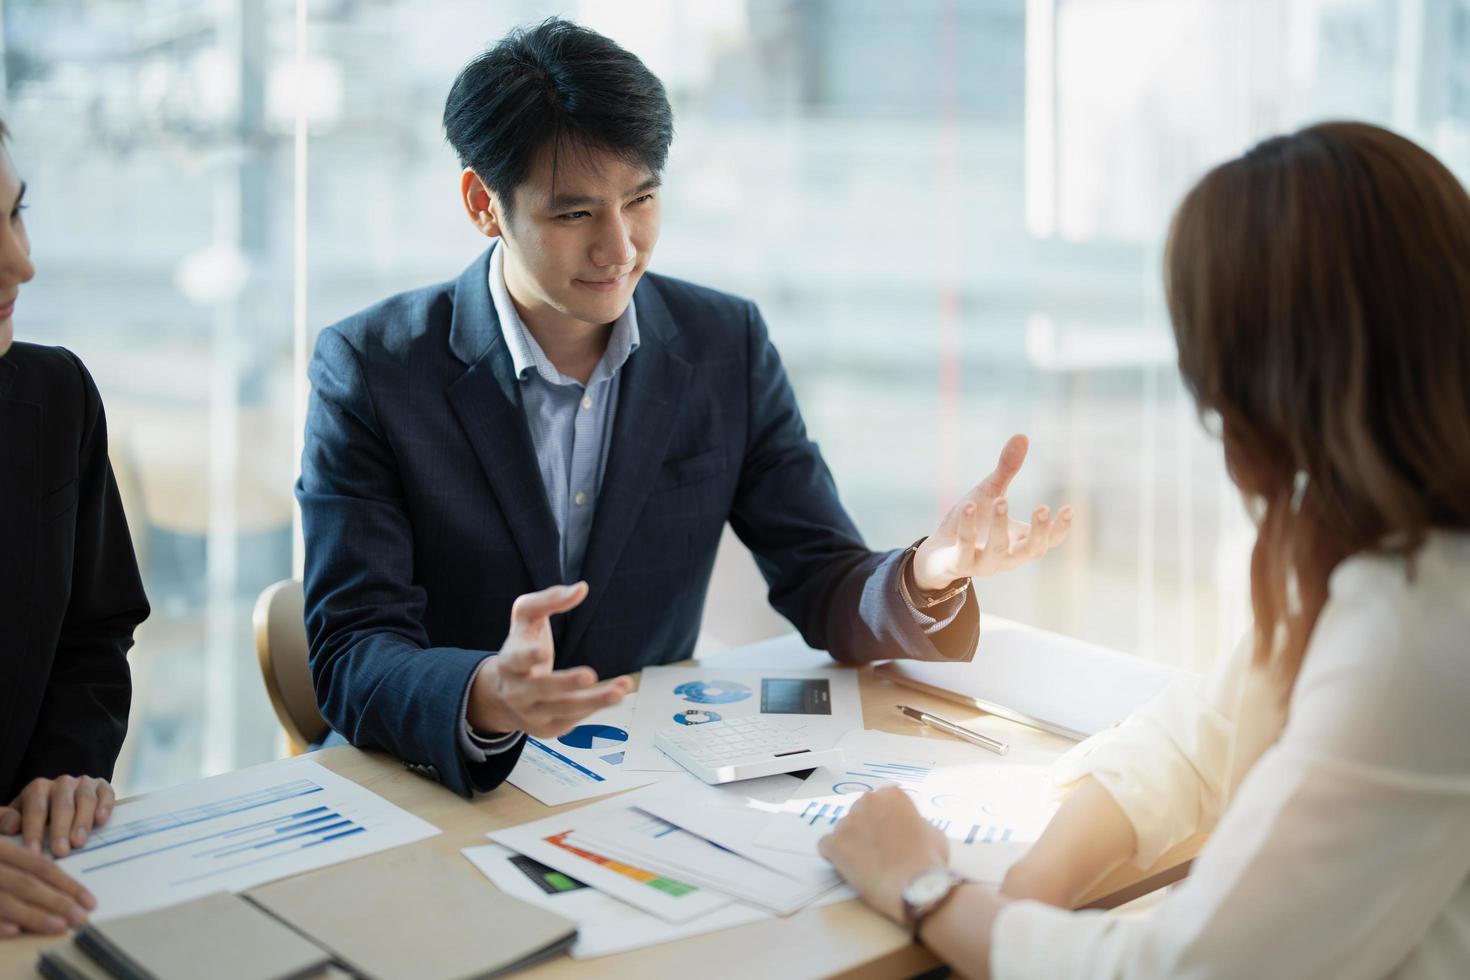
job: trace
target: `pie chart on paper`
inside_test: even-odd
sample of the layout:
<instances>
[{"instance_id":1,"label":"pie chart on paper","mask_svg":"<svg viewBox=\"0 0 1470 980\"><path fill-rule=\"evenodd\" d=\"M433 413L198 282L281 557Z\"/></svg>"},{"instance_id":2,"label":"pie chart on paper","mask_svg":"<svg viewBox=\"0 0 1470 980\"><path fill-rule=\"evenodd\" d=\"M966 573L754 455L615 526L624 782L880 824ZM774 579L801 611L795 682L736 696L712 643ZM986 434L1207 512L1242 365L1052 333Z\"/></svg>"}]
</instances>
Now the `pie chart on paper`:
<instances>
[{"instance_id":1,"label":"pie chart on paper","mask_svg":"<svg viewBox=\"0 0 1470 980\"><path fill-rule=\"evenodd\" d=\"M628 733L623 729L607 725L589 724L578 726L559 738L559 742L570 747L587 750L604 751L616 749L628 741Z\"/></svg>"}]
</instances>

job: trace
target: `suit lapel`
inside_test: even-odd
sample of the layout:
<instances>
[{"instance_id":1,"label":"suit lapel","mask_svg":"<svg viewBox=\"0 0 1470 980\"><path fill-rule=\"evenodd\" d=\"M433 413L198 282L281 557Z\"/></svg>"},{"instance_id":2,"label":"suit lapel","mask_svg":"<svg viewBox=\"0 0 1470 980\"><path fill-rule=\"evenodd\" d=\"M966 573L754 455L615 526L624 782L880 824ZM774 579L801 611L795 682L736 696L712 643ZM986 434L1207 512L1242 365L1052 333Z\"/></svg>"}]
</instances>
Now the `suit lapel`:
<instances>
[{"instance_id":1,"label":"suit lapel","mask_svg":"<svg viewBox=\"0 0 1470 980\"><path fill-rule=\"evenodd\" d=\"M561 582L559 538L542 483L530 434L521 411L518 386L490 296L488 284L489 249L459 279L455 291L450 334L451 350L469 369L447 389L447 395L499 503L537 591Z\"/></svg>"},{"instance_id":2,"label":"suit lapel","mask_svg":"<svg viewBox=\"0 0 1470 980\"><path fill-rule=\"evenodd\" d=\"M568 615L565 638L558 651L573 652L585 634L661 467L692 370L689 364L672 350L678 336L671 316L652 283L645 278L635 293L641 347L624 364L609 456L583 565L583 577L589 584L589 597Z\"/></svg>"}]
</instances>

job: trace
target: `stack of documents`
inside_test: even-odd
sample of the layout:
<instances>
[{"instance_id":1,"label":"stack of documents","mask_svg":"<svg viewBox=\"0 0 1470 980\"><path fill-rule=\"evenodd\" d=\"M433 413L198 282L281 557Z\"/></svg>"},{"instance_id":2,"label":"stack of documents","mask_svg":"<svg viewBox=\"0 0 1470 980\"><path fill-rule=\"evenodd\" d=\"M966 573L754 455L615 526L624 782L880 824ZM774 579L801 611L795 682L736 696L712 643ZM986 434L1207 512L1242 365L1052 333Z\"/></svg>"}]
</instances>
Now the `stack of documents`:
<instances>
[{"instance_id":1,"label":"stack of documents","mask_svg":"<svg viewBox=\"0 0 1470 980\"><path fill-rule=\"evenodd\" d=\"M911 794L921 814L950 837L954 868L969 877L997 883L1040 833L1055 811L1046 763L1013 756L1003 760L973 745L864 731L857 673L836 667L801 670L652 667L643 670L637 697L598 714L558 739L530 740L509 781L549 805L606 797L584 807L488 835L494 844L465 849L464 855L502 890L578 923L579 934L570 952L576 958L594 957L763 919L854 897L818 852L817 843L837 825L860 794L894 782ZM695 726L740 717L793 715L814 735L813 747L843 749L844 765L711 786L686 773L654 747L654 733L675 725Z\"/></svg>"},{"instance_id":2,"label":"stack of documents","mask_svg":"<svg viewBox=\"0 0 1470 980\"><path fill-rule=\"evenodd\" d=\"M893 783L905 789L923 816L950 837L953 869L969 878L997 883L1040 834L1056 810L1046 764L1013 757L1003 760L970 744L857 730L837 741L846 761L841 768L818 768L800 778L783 775L710 787L686 773L667 773L656 783L627 794L488 835L496 844L466 849L465 855L501 889L577 921L580 934L571 951L574 958L592 957L749 922L853 897L816 849L818 841L833 830L862 793Z\"/></svg>"},{"instance_id":3,"label":"stack of documents","mask_svg":"<svg viewBox=\"0 0 1470 980\"><path fill-rule=\"evenodd\" d=\"M754 799L775 811L801 783L799 779L784 775L713 788L683 773L670 775L656 786L488 835L500 845L465 849L465 856L502 889L577 921L580 933L570 953L582 959L791 913L814 902L826 903L851 897L825 862L760 848L753 849L758 859L733 851L660 818L641 807L667 796L697 795L724 801L729 810L738 810L743 799Z\"/></svg>"}]
</instances>

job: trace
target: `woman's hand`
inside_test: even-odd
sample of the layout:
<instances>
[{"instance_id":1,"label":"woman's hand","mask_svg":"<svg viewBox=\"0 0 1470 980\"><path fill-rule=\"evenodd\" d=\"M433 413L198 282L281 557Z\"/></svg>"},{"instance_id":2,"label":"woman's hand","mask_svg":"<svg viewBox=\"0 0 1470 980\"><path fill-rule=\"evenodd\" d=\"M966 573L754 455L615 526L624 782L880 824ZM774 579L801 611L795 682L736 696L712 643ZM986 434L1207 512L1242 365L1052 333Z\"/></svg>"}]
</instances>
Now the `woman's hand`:
<instances>
[{"instance_id":1,"label":"woman's hand","mask_svg":"<svg viewBox=\"0 0 1470 980\"><path fill-rule=\"evenodd\" d=\"M85 843L94 827L103 825L111 814L115 800L114 791L106 780L87 776L61 776L54 779L35 779L28 784L8 807L0 807L0 835L21 835L24 846L39 855L43 838L48 839L51 852L55 857L64 857Z\"/></svg>"},{"instance_id":2,"label":"woman's hand","mask_svg":"<svg viewBox=\"0 0 1470 980\"><path fill-rule=\"evenodd\" d=\"M897 922L903 923L902 891L915 876L924 871L948 865L949 845L943 833L925 821L907 795L898 787L888 787L862 796L838 824L836 830L818 843L820 852L869 905Z\"/></svg>"},{"instance_id":3,"label":"woman's hand","mask_svg":"<svg viewBox=\"0 0 1470 980\"><path fill-rule=\"evenodd\" d=\"M0 840L0 939L15 937L23 931L48 934L59 934L86 921L87 911L95 908L96 902L91 893L60 870L52 860L31 850Z\"/></svg>"}]
</instances>

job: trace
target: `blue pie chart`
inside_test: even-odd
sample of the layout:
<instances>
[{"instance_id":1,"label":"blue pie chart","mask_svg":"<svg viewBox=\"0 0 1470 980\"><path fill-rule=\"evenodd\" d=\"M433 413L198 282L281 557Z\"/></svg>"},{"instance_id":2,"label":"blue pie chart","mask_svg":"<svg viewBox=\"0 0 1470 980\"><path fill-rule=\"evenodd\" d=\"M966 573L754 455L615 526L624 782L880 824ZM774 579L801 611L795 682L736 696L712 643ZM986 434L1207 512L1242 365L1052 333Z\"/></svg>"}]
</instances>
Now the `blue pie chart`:
<instances>
[{"instance_id":1,"label":"blue pie chart","mask_svg":"<svg viewBox=\"0 0 1470 980\"><path fill-rule=\"evenodd\" d=\"M751 697L750 687L736 682L716 680L708 681L697 680L684 683L675 687L674 694L682 697L686 700L698 704L730 704L745 700Z\"/></svg>"},{"instance_id":2,"label":"blue pie chart","mask_svg":"<svg viewBox=\"0 0 1470 980\"><path fill-rule=\"evenodd\" d=\"M628 740L628 733L624 730L613 726L594 724L589 724L576 727L557 739L560 743L570 747L587 750L607 750L616 748Z\"/></svg>"}]
</instances>

